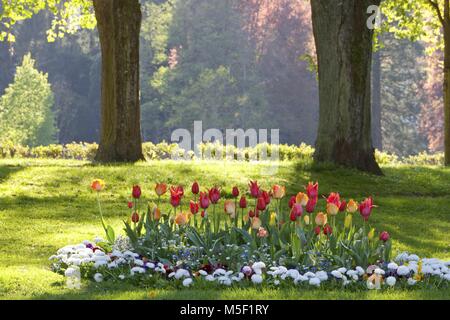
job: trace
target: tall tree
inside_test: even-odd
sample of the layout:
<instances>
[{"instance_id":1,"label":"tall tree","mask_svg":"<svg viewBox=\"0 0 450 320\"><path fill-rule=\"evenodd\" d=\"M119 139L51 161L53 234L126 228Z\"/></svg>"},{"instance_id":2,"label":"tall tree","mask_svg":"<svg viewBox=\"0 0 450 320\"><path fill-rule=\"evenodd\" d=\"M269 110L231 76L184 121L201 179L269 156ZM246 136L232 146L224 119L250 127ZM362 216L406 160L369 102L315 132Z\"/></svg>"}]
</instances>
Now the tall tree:
<instances>
[{"instance_id":1,"label":"tall tree","mask_svg":"<svg viewBox=\"0 0 450 320\"><path fill-rule=\"evenodd\" d=\"M450 0L417 0L413 1L405 0L386 0L383 6L383 11L387 18L386 28L400 37L408 38L412 40L423 40L432 45L428 47L434 49L429 52L437 50L443 51L443 68L444 124L444 141L445 163L446 167L450 165ZM435 105L431 105L430 108L435 108Z\"/></svg>"},{"instance_id":2,"label":"tall tree","mask_svg":"<svg viewBox=\"0 0 450 320\"><path fill-rule=\"evenodd\" d=\"M311 0L313 29L316 46L318 65L320 110L319 115L319 125L315 159L320 162L329 162L358 169L376 174L382 174L381 170L375 160L371 134L371 71L373 40L373 30L367 26L368 15L367 10L370 5L380 5L380 0L348 0L339 2L324 0Z\"/></svg>"},{"instance_id":3,"label":"tall tree","mask_svg":"<svg viewBox=\"0 0 450 320\"><path fill-rule=\"evenodd\" d=\"M102 49L102 118L99 150L96 159L101 162L128 161L136 161L143 158L141 141L139 91L139 37L141 21L141 8L138 0L13 0L2 3L3 9L0 13L0 40L15 41L10 27L19 21L27 19L40 11L48 9L55 14L55 22L48 34L50 40L63 36L65 32L75 32L81 27L93 28L98 23L99 36Z\"/></svg>"}]
</instances>

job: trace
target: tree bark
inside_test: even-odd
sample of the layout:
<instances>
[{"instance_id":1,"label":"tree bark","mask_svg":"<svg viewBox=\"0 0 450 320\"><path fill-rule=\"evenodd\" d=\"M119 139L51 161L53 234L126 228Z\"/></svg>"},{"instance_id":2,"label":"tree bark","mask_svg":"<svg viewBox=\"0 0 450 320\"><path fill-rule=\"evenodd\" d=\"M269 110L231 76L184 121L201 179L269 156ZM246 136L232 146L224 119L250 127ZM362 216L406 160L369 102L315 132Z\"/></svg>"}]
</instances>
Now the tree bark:
<instances>
[{"instance_id":1,"label":"tree bark","mask_svg":"<svg viewBox=\"0 0 450 320\"><path fill-rule=\"evenodd\" d=\"M382 140L381 117L381 56L381 52L379 51L374 53L373 60L373 75L372 98L372 133L373 147L381 151L382 151Z\"/></svg>"},{"instance_id":2,"label":"tree bark","mask_svg":"<svg viewBox=\"0 0 450 320\"><path fill-rule=\"evenodd\" d=\"M139 0L93 0L102 53L101 129L99 149L96 156L96 161L103 162L133 162L143 159L142 148L142 142L140 126L139 72L139 39L142 16Z\"/></svg>"},{"instance_id":3,"label":"tree bark","mask_svg":"<svg viewBox=\"0 0 450 320\"><path fill-rule=\"evenodd\" d=\"M371 71L373 36L373 31L367 27L367 8L371 5L379 5L380 0L347 0L341 1L319 0L311 0L313 28L318 61L320 110L318 135L316 146L315 160L319 162L329 162L381 175L381 170L375 160L371 134Z\"/></svg>"},{"instance_id":4,"label":"tree bark","mask_svg":"<svg viewBox=\"0 0 450 320\"><path fill-rule=\"evenodd\" d=\"M444 25L444 81L444 144L445 162L445 166L450 166L450 19Z\"/></svg>"}]
</instances>

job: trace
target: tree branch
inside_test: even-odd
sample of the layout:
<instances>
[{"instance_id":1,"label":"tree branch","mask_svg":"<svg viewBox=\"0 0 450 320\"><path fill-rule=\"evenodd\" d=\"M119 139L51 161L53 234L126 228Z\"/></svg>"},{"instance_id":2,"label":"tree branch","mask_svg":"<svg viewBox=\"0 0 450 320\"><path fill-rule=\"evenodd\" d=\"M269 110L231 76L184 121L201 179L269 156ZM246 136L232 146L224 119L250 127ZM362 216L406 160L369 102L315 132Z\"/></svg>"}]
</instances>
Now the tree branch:
<instances>
[{"instance_id":1,"label":"tree branch","mask_svg":"<svg viewBox=\"0 0 450 320\"><path fill-rule=\"evenodd\" d=\"M445 22L446 23L441 11L441 9L439 7L438 3L432 0L427 0L427 1L435 10L437 14L439 19L443 26L445 26ZM448 0L446 0L446 5L448 5Z\"/></svg>"}]
</instances>

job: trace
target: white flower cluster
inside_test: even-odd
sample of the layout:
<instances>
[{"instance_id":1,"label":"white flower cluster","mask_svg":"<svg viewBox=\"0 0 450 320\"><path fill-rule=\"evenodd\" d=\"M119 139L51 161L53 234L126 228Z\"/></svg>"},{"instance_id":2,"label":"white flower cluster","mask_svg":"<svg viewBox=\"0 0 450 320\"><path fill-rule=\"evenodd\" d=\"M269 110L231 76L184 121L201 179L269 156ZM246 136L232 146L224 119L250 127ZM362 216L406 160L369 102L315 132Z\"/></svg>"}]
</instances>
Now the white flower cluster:
<instances>
[{"instance_id":1,"label":"white flower cluster","mask_svg":"<svg viewBox=\"0 0 450 320\"><path fill-rule=\"evenodd\" d=\"M55 271L64 267L67 284L70 288L79 288L81 279L80 267L85 265L94 269L93 281L102 282L105 277L101 268L106 268L112 271L120 267L122 271L129 269L116 277L121 280L143 274L151 278L153 274L160 274L179 281L186 287L190 286L196 281L201 279L207 282L215 282L226 287L242 281L250 281L256 285L267 283L277 286L283 283L303 284L318 287L327 282L346 286L353 283L366 283L368 289L379 289L383 285L393 287L401 280L410 285L415 285L422 277L438 277L450 282L450 262L444 262L438 259L421 259L416 255L411 255L403 253L397 257L383 269L379 266L369 266L366 270L359 266L353 269L339 268L329 272L325 271L307 272L301 273L296 269L288 269L283 266L274 266L267 268L264 262L256 262L251 265L245 266L237 272L220 268L211 273L201 270L194 273L182 268L177 269L169 274L162 263L153 263L142 260L138 254L129 250L121 251L116 249L107 254L86 241L81 244L62 248L51 258Z\"/></svg>"}]
</instances>

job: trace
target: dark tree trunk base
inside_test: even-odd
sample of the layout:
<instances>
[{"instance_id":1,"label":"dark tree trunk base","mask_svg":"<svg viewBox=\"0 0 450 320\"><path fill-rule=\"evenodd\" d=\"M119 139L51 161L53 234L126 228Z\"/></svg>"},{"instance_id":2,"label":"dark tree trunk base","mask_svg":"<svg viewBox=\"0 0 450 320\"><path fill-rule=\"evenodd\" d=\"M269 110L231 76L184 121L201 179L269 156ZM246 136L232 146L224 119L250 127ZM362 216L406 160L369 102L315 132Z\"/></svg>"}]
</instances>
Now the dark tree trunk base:
<instances>
[{"instance_id":1,"label":"dark tree trunk base","mask_svg":"<svg viewBox=\"0 0 450 320\"><path fill-rule=\"evenodd\" d=\"M99 149L95 160L99 162L134 162L144 159L142 152L142 142L140 126L139 69L139 51L140 31L142 16L139 0L93 0L102 52L102 84L101 131Z\"/></svg>"}]
</instances>

